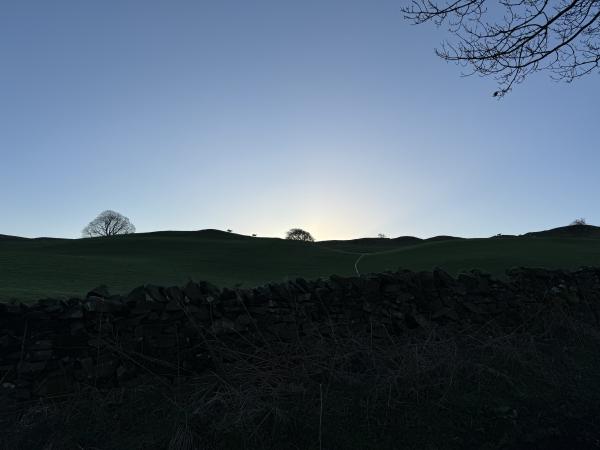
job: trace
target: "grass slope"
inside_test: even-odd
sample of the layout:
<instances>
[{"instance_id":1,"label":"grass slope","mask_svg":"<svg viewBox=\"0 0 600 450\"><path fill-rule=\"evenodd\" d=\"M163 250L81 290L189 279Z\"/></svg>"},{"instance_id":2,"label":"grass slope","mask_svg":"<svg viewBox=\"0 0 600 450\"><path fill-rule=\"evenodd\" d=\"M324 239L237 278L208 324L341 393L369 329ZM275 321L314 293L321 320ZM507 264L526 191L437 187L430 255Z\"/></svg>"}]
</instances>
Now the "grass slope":
<instances>
[{"instance_id":1,"label":"grass slope","mask_svg":"<svg viewBox=\"0 0 600 450\"><path fill-rule=\"evenodd\" d=\"M74 240L44 240L0 241L0 301L15 298L27 300L47 296L79 296L100 284L106 284L114 292L126 292L136 286L147 283L164 285L183 284L190 279L207 280L222 286L231 286L237 283L248 285L283 280L289 277L318 277L333 273L352 274L355 255L340 252L298 242L264 238L251 238L224 233L188 232L161 232L117 237Z\"/></svg>"},{"instance_id":2,"label":"grass slope","mask_svg":"<svg viewBox=\"0 0 600 450\"><path fill-rule=\"evenodd\" d=\"M503 239L471 239L431 242L381 253L366 255L361 259L358 268L361 273L382 271L392 268L406 268L416 270L425 270L440 267L453 274L475 268L498 275L503 275L507 268L518 266L556 268L575 268L583 266L600 266L600 239L569 238L519 237Z\"/></svg>"},{"instance_id":3,"label":"grass slope","mask_svg":"<svg viewBox=\"0 0 600 450\"><path fill-rule=\"evenodd\" d=\"M568 237L591 238L600 238L600 227L589 225L571 225L569 226L559 227L554 229L535 232L526 233L524 237Z\"/></svg>"},{"instance_id":4,"label":"grass slope","mask_svg":"<svg viewBox=\"0 0 600 450\"><path fill-rule=\"evenodd\" d=\"M163 285L183 284L190 279L210 281L221 286L233 286L241 282L244 287L296 277L314 278L331 274L354 275L354 263L361 257L358 267L361 273L407 268L417 270L441 267L452 273L475 268L502 275L506 268L517 266L534 266L554 268L572 268L584 265L600 265L600 239L573 237L554 237L528 236L500 239L459 239L447 237L424 240L408 237L392 239L360 239L349 241L324 241L313 244L270 238L256 238L213 230L194 232L158 232L108 238L82 239L0 239L0 302L12 299L31 300L48 296L61 297L80 296L99 284L106 284L114 293L125 293L136 286L148 283Z\"/></svg>"},{"instance_id":5,"label":"grass slope","mask_svg":"<svg viewBox=\"0 0 600 450\"><path fill-rule=\"evenodd\" d=\"M327 248L344 251L362 254L363 253L370 253L396 249L407 246L415 245L424 241L416 237L406 236L394 238L395 239L381 238L364 238L349 240L339 240L321 241L317 242L318 245Z\"/></svg>"},{"instance_id":6,"label":"grass slope","mask_svg":"<svg viewBox=\"0 0 600 450\"><path fill-rule=\"evenodd\" d=\"M421 243L454 240L462 240L463 238L448 236L437 236L425 239L409 236L403 236L394 238L363 238L348 240L339 240L319 241L318 244L323 247L357 253L370 253L396 249L409 246L413 246Z\"/></svg>"}]
</instances>

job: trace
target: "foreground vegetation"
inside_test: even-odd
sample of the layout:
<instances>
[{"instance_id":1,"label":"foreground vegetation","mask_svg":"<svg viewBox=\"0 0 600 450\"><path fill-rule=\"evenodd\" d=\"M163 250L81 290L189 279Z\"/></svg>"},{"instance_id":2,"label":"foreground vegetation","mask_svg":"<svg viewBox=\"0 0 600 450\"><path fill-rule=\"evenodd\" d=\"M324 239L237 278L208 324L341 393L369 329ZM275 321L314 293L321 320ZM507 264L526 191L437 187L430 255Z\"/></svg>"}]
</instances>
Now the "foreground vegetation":
<instances>
[{"instance_id":1,"label":"foreground vegetation","mask_svg":"<svg viewBox=\"0 0 600 450\"><path fill-rule=\"evenodd\" d=\"M0 449L31 449L287 449L594 449L600 446L600 356L600 332L589 320L580 321L558 308L510 330L490 322L457 330L440 329L416 333L410 338L393 336L376 340L369 334L332 338L322 336L309 343L282 343L246 350L229 346L224 339L209 342L216 354L221 356L221 369L190 380L167 383L148 370L147 376L128 388L97 389L90 385L72 396L47 399L4 409L0 415Z\"/></svg>"},{"instance_id":2,"label":"foreground vegetation","mask_svg":"<svg viewBox=\"0 0 600 450\"><path fill-rule=\"evenodd\" d=\"M213 230L196 232L162 232L88 239L0 239L0 302L12 299L31 300L49 296L58 297L81 296L94 287L105 283L112 292L124 293L140 284L179 285L191 279L208 281L221 286L250 286L297 277L314 278L333 274L350 275L355 273L355 266L362 273L405 268L418 270L440 267L452 273L477 268L501 276L507 268L518 266L561 268L600 265L600 239L585 234L581 237L559 234L483 239L461 239L443 238L423 241L415 238L371 239L309 243L270 238L255 238Z\"/></svg>"}]
</instances>

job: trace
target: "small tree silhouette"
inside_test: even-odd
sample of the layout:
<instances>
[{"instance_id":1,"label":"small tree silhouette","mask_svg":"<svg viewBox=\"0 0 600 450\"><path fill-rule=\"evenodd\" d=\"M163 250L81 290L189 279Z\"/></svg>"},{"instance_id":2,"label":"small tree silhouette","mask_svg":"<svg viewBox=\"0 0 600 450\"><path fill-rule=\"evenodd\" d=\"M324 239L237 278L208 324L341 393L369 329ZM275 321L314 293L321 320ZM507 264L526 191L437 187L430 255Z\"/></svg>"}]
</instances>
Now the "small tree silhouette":
<instances>
[{"instance_id":1,"label":"small tree silhouette","mask_svg":"<svg viewBox=\"0 0 600 450\"><path fill-rule=\"evenodd\" d=\"M570 226L587 225L586 219L584 218L579 218L575 220L570 224Z\"/></svg>"},{"instance_id":2,"label":"small tree silhouette","mask_svg":"<svg viewBox=\"0 0 600 450\"><path fill-rule=\"evenodd\" d=\"M83 229L82 233L83 237L92 237L109 236L135 233L135 227L128 218L117 212L110 210L106 210L100 214Z\"/></svg>"},{"instance_id":3,"label":"small tree silhouette","mask_svg":"<svg viewBox=\"0 0 600 450\"><path fill-rule=\"evenodd\" d=\"M385 234L381 233L380 232L377 236L378 238L383 239L387 238L387 236Z\"/></svg>"},{"instance_id":4,"label":"small tree silhouette","mask_svg":"<svg viewBox=\"0 0 600 450\"><path fill-rule=\"evenodd\" d=\"M314 239L310 233L302 229L298 228L292 228L287 232L286 237L287 240L294 240L308 242L314 242Z\"/></svg>"}]
</instances>

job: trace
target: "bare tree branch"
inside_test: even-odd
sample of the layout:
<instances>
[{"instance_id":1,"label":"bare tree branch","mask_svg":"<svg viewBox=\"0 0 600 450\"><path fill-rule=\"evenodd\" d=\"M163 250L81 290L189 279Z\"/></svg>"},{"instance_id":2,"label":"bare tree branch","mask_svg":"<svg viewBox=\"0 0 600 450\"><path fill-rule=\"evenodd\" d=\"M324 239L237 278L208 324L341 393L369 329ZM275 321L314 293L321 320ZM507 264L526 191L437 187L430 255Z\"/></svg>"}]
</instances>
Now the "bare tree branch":
<instances>
[{"instance_id":1,"label":"bare tree branch","mask_svg":"<svg viewBox=\"0 0 600 450\"><path fill-rule=\"evenodd\" d=\"M493 96L504 96L514 85L523 81L527 76L539 71L549 71L553 79L569 82L600 68L600 0L502 0L498 2L487 0L456 0L448 2L441 0L414 0L402 9L406 18L417 24L432 22L439 26L446 25L449 31L457 38L454 43L446 42L435 52L442 58L471 68L470 74L495 77L499 85L499 89Z\"/></svg>"}]
</instances>

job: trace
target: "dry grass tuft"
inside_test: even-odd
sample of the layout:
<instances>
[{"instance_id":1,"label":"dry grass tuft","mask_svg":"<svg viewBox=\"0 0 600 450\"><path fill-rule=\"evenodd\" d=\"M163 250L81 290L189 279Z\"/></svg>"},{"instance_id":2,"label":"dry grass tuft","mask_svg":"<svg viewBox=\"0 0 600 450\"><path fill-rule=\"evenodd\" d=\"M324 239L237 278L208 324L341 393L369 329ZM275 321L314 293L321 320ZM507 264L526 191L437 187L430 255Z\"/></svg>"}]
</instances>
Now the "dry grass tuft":
<instances>
[{"instance_id":1,"label":"dry grass tuft","mask_svg":"<svg viewBox=\"0 0 600 450\"><path fill-rule=\"evenodd\" d=\"M103 390L88 386L66 400L51 400L25 405L15 414L1 416L2 449L165 449L173 450L241 448L318 449L411 448L418 449L463 448L493 449L518 448L600 448L600 384L600 332L594 325L573 317L569 312L556 307L511 330L493 321L459 329L441 328L401 335L373 331L359 333L340 328L333 337L317 333L313 338L262 345L257 341L242 348L231 340L207 336L206 343L219 360L213 372L168 385L149 374L141 378L135 388Z\"/></svg>"}]
</instances>

